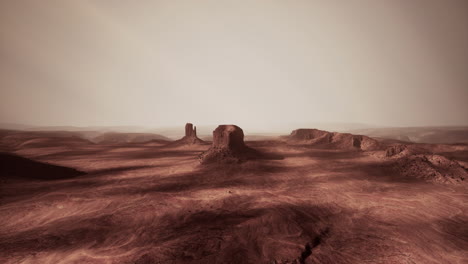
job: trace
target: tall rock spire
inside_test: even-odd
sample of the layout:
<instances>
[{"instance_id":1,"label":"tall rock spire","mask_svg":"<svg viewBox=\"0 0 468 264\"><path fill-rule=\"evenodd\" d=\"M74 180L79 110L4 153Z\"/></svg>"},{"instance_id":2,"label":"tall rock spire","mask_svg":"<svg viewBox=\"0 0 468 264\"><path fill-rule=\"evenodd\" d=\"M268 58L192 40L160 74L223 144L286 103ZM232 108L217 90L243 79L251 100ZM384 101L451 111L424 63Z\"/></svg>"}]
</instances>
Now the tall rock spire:
<instances>
[{"instance_id":1,"label":"tall rock spire","mask_svg":"<svg viewBox=\"0 0 468 264\"><path fill-rule=\"evenodd\" d=\"M189 137L196 136L196 130L194 130L193 125L192 123L186 123L185 128L185 137Z\"/></svg>"},{"instance_id":2,"label":"tall rock spire","mask_svg":"<svg viewBox=\"0 0 468 264\"><path fill-rule=\"evenodd\" d=\"M173 143L173 144L182 145L204 144L206 143L197 137L196 127L191 123L186 123L185 128L185 133L184 137L174 142Z\"/></svg>"}]
</instances>

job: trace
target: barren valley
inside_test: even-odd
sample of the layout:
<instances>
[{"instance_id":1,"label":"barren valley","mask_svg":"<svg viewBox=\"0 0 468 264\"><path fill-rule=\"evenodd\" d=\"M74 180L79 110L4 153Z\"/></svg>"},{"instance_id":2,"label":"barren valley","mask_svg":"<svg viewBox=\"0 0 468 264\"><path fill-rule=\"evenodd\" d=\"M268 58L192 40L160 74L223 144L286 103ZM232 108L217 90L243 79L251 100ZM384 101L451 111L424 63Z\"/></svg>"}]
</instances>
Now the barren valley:
<instances>
[{"instance_id":1,"label":"barren valley","mask_svg":"<svg viewBox=\"0 0 468 264\"><path fill-rule=\"evenodd\" d=\"M101 135L100 142L89 141L76 132L35 132L5 130L1 132L0 246L0 263L292 263L468 263L468 144L417 144L405 142L388 142L367 137L309 129L296 130L291 135L244 142L236 126L218 127L211 143L198 139L194 128L187 126L185 137L177 141L169 141L163 137L147 136L134 142L129 142L130 136L111 134L108 139Z\"/></svg>"}]
</instances>

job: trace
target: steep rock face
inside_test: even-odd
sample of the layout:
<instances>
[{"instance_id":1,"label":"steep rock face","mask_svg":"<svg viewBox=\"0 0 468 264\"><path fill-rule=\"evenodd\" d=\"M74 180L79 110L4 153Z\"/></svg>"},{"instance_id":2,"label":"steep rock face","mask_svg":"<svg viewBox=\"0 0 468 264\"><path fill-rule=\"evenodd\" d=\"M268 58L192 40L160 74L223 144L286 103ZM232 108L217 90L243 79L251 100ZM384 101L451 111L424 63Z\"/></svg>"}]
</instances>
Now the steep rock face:
<instances>
[{"instance_id":1,"label":"steep rock face","mask_svg":"<svg viewBox=\"0 0 468 264\"><path fill-rule=\"evenodd\" d=\"M187 123L185 126L185 137L197 137L196 132L196 127L192 126L194 125L190 123Z\"/></svg>"},{"instance_id":2,"label":"steep rock face","mask_svg":"<svg viewBox=\"0 0 468 264\"><path fill-rule=\"evenodd\" d=\"M241 151L246 148L244 141L244 134L242 129L237 126L233 125L220 125L214 130L213 135L213 148L226 149L233 151Z\"/></svg>"},{"instance_id":3,"label":"steep rock face","mask_svg":"<svg viewBox=\"0 0 468 264\"><path fill-rule=\"evenodd\" d=\"M330 132L316 129L298 129L293 131L290 135L288 139L294 142L299 142L313 145L317 145L336 148L341 149L357 149L366 151L369 150L376 150L380 148L380 145L378 141L369 137L361 135L355 135L347 133Z\"/></svg>"},{"instance_id":4,"label":"steep rock face","mask_svg":"<svg viewBox=\"0 0 468 264\"><path fill-rule=\"evenodd\" d=\"M244 140L244 135L243 131L240 127L233 125L219 125L213 132L213 142L211 148L200 156L200 162L204 164L216 162L227 163L237 163L244 160L256 157L258 154L258 152L251 148L245 145Z\"/></svg>"},{"instance_id":5,"label":"steep rock face","mask_svg":"<svg viewBox=\"0 0 468 264\"><path fill-rule=\"evenodd\" d=\"M188 145L201 144L205 144L205 142L197 137L196 127L191 123L187 123L185 126L185 136L182 138L172 143L172 145Z\"/></svg>"}]
</instances>

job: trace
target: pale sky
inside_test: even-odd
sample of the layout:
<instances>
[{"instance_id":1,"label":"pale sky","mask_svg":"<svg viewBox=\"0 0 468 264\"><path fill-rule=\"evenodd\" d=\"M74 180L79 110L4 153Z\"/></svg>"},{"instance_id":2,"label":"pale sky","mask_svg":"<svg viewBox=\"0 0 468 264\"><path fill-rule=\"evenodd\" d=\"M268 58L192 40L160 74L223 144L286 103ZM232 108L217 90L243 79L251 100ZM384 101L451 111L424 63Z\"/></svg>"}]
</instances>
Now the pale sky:
<instances>
[{"instance_id":1,"label":"pale sky","mask_svg":"<svg viewBox=\"0 0 468 264\"><path fill-rule=\"evenodd\" d=\"M191 122L201 125L232 123L251 129L266 129L291 124L304 124L317 122L360 123L382 126L468 125L468 0L411 0L223 1L189 1L169 0L165 1L83 0L68 1L2 0L0 6L0 122L40 125L104 126L108 125L173 126Z\"/></svg>"}]
</instances>

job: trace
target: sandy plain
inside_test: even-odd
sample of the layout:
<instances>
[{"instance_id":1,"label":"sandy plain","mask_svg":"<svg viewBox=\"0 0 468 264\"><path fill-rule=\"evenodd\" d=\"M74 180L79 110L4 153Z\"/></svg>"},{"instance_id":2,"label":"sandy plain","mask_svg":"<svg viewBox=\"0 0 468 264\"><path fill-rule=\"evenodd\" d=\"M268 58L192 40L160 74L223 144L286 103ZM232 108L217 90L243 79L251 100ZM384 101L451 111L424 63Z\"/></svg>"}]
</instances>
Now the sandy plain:
<instances>
[{"instance_id":1,"label":"sandy plain","mask_svg":"<svg viewBox=\"0 0 468 264\"><path fill-rule=\"evenodd\" d=\"M468 195L466 182L455 184L434 183L400 174L391 159L386 158L383 151L362 151L327 148L306 144L293 144L283 138L245 142L248 146L281 157L248 161L238 164L221 164L201 165L198 156L208 149L210 145L174 145L162 140L138 143L95 144L71 133L2 131L1 136L2 155L17 155L28 159L16 161L16 166L25 166L22 162L37 162L70 168L83 173L76 174L65 172L58 178L47 177L48 168L33 166L24 173L11 173L12 162L3 156L0 193L0 263L280 263L468 263ZM464 144L430 145L433 151L465 164L468 160L468 146Z\"/></svg>"}]
</instances>

